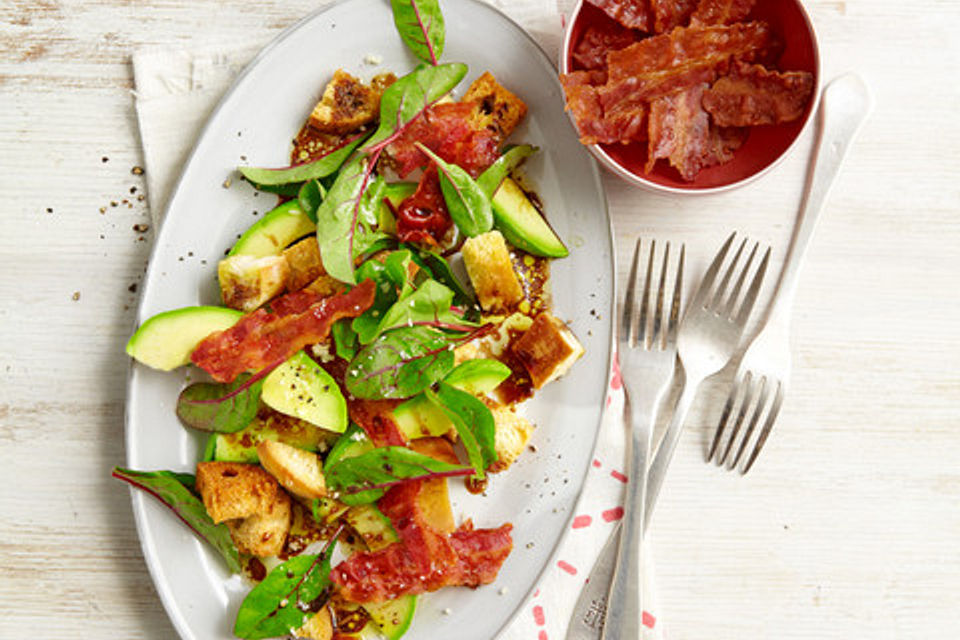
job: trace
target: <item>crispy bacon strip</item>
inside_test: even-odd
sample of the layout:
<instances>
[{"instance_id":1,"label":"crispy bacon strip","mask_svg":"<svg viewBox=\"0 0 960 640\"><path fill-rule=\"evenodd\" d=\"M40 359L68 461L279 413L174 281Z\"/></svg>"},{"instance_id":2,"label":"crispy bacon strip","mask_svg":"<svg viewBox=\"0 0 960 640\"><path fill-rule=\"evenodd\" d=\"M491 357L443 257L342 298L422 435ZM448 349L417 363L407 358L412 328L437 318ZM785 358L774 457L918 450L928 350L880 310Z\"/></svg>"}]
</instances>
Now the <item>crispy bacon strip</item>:
<instances>
[{"instance_id":1,"label":"crispy bacon strip","mask_svg":"<svg viewBox=\"0 0 960 640\"><path fill-rule=\"evenodd\" d=\"M658 158L666 158L680 173L685 180L693 180L700 169L727 161L732 157L732 150L740 145L737 139L722 135L716 128L711 127L709 116L702 108L701 101L707 85L704 83L668 96L658 98L651 103L647 168L649 174Z\"/></svg>"},{"instance_id":2,"label":"crispy bacon strip","mask_svg":"<svg viewBox=\"0 0 960 640\"><path fill-rule=\"evenodd\" d=\"M283 361L305 346L326 340L333 323L341 318L358 316L373 304L376 284L371 280L366 280L345 293L325 298L313 304L303 312L281 315L261 309L245 316L229 329L211 334L198 345L191 356L192 362L207 371L218 382L230 382L245 371L258 370Z\"/></svg>"},{"instance_id":3,"label":"crispy bacon strip","mask_svg":"<svg viewBox=\"0 0 960 640\"><path fill-rule=\"evenodd\" d=\"M437 104L427 109L422 116L413 121L402 133L399 138L386 148L394 163L396 171L401 178L418 168L426 166L430 159L413 145L419 141L446 161L458 164L475 178L499 157L499 136L486 128L476 128L472 123L471 115L476 103L468 102Z\"/></svg>"},{"instance_id":4,"label":"crispy bacon strip","mask_svg":"<svg viewBox=\"0 0 960 640\"><path fill-rule=\"evenodd\" d=\"M691 25L728 25L745 20L752 10L756 0L700 0L690 19Z\"/></svg>"},{"instance_id":5,"label":"crispy bacon strip","mask_svg":"<svg viewBox=\"0 0 960 640\"><path fill-rule=\"evenodd\" d=\"M646 101L704 82L712 83L720 71L724 71L733 57L750 60L764 54L775 45L775 38L769 26L761 21L723 26L677 28L669 33L651 37L608 55L608 82L598 90L605 112L629 104Z\"/></svg>"},{"instance_id":6,"label":"crispy bacon strip","mask_svg":"<svg viewBox=\"0 0 960 640\"><path fill-rule=\"evenodd\" d=\"M685 23L690 15L694 10L696 6L696 0L650 0L654 18L654 31L659 34L665 33Z\"/></svg>"},{"instance_id":7,"label":"crispy bacon strip","mask_svg":"<svg viewBox=\"0 0 960 640\"><path fill-rule=\"evenodd\" d=\"M585 31L574 49L573 58L582 68L587 70L602 69L606 66L606 56L609 51L620 49L630 45L636 40L634 32L615 23L608 28L601 29L591 26Z\"/></svg>"},{"instance_id":8,"label":"crispy bacon strip","mask_svg":"<svg viewBox=\"0 0 960 640\"><path fill-rule=\"evenodd\" d=\"M589 3L600 9L623 26L648 32L653 23L653 16L648 0L588 0Z\"/></svg>"},{"instance_id":9,"label":"crispy bacon strip","mask_svg":"<svg viewBox=\"0 0 960 640\"><path fill-rule=\"evenodd\" d=\"M718 126L747 126L776 124L793 121L801 117L812 95L814 82L812 74L803 71L785 72L770 71L758 64L752 65L738 62L730 74L719 79L703 95L703 106Z\"/></svg>"},{"instance_id":10,"label":"crispy bacon strip","mask_svg":"<svg viewBox=\"0 0 960 640\"><path fill-rule=\"evenodd\" d=\"M417 502L422 483L414 481L392 488L378 503L379 508L390 519L398 533L399 541L377 552L358 552L332 570L331 581L340 587L340 595L352 603L379 602L410 594L418 594L449 586L478 586L492 582L512 549L511 524L506 524L496 529L474 529L469 521L449 535L440 534L425 524Z\"/></svg>"},{"instance_id":11,"label":"crispy bacon strip","mask_svg":"<svg viewBox=\"0 0 960 640\"><path fill-rule=\"evenodd\" d=\"M405 446L406 442L393 417L393 410L402 402L398 400L370 400L352 399L348 405L350 419L363 429L374 445L378 447L393 446Z\"/></svg>"},{"instance_id":12,"label":"crispy bacon strip","mask_svg":"<svg viewBox=\"0 0 960 640\"><path fill-rule=\"evenodd\" d=\"M597 86L590 83L593 78L604 76L603 72L591 71L582 71L560 76L566 96L567 108L574 115L581 142L585 144L605 143L610 144L621 142L641 141L646 139L646 118L647 109L644 103L630 103L619 109L615 107L608 112L602 106Z\"/></svg>"}]
</instances>

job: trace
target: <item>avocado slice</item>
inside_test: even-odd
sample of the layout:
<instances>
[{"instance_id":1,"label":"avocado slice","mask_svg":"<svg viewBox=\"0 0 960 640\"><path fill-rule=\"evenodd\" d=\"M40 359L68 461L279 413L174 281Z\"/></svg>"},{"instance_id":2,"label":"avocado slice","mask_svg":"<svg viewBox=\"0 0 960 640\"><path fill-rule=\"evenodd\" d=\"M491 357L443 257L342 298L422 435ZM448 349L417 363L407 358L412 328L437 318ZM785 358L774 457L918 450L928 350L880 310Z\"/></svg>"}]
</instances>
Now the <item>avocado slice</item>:
<instances>
[{"instance_id":1,"label":"avocado slice","mask_svg":"<svg viewBox=\"0 0 960 640\"><path fill-rule=\"evenodd\" d=\"M292 200L282 204L268 212L257 222L250 227L233 246L228 255L246 255L256 257L276 256L281 254L285 248L296 240L316 231L316 225L301 208L297 200Z\"/></svg>"},{"instance_id":2,"label":"avocado slice","mask_svg":"<svg viewBox=\"0 0 960 640\"><path fill-rule=\"evenodd\" d=\"M394 419L401 433L409 440L425 437L442 436L455 427L443 410L421 394L404 402L394 409ZM493 390L512 373L508 366L496 360L488 359L475 359L463 362L448 374L443 381L458 389L476 395L486 394Z\"/></svg>"},{"instance_id":3,"label":"avocado slice","mask_svg":"<svg viewBox=\"0 0 960 640\"><path fill-rule=\"evenodd\" d=\"M500 187L494 194L492 201L495 225L502 233L509 243L522 250L534 255L553 258L567 257L569 251L516 182L509 177L504 179Z\"/></svg>"},{"instance_id":4,"label":"avocado slice","mask_svg":"<svg viewBox=\"0 0 960 640\"><path fill-rule=\"evenodd\" d=\"M163 312L153 316L143 323L129 340L126 346L126 353L139 362L152 368L167 371L189 363L192 352L201 341L212 333L226 329L234 325L244 315L239 311L223 307L207 306L194 306Z\"/></svg>"},{"instance_id":5,"label":"avocado slice","mask_svg":"<svg viewBox=\"0 0 960 640\"><path fill-rule=\"evenodd\" d=\"M379 603L368 603L364 606L373 621L379 626L380 630L387 640L399 640L410 627L416 610L417 596L407 595L396 599Z\"/></svg>"},{"instance_id":6,"label":"avocado slice","mask_svg":"<svg viewBox=\"0 0 960 640\"><path fill-rule=\"evenodd\" d=\"M375 552L399 540L396 531L388 518L373 504L365 504L350 507L342 517L360 536L371 552Z\"/></svg>"},{"instance_id":7,"label":"avocado slice","mask_svg":"<svg viewBox=\"0 0 960 640\"><path fill-rule=\"evenodd\" d=\"M250 425L239 431L228 434L215 433L210 436L204 454L204 460L252 463L258 463L257 445L264 440L273 440L313 452L327 448L336 435L302 421L276 414L265 416L261 413Z\"/></svg>"},{"instance_id":8,"label":"avocado slice","mask_svg":"<svg viewBox=\"0 0 960 640\"><path fill-rule=\"evenodd\" d=\"M300 351L275 369L264 379L261 398L264 403L277 411L306 421L331 432L341 433L346 430L348 423L346 402L335 380L316 362L303 351Z\"/></svg>"}]
</instances>

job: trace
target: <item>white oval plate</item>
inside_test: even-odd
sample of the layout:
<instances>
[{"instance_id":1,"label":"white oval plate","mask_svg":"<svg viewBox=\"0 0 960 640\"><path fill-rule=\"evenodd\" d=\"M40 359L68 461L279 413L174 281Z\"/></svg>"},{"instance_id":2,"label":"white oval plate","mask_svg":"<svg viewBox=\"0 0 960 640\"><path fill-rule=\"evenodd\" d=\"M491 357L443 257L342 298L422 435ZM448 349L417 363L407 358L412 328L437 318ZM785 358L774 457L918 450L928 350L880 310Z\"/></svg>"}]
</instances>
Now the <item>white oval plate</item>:
<instances>
[{"instance_id":1,"label":"white oval plate","mask_svg":"<svg viewBox=\"0 0 960 640\"><path fill-rule=\"evenodd\" d=\"M609 369L614 285L614 254L605 198L596 166L579 142L563 110L562 92L552 63L523 30L493 8L475 0L444 3L447 32L444 61L465 61L471 68L462 88L487 69L528 103L530 115L512 138L538 145L541 150L526 166L526 174L537 188L552 224L571 249L570 257L553 263L552 284L556 314L568 322L588 352L566 377L546 387L524 410L537 427L530 450L508 472L493 477L486 496L470 496L458 481L450 483L455 514L485 528L512 521L514 548L495 584L475 590L455 587L422 597L408 640L435 638L490 639L505 627L549 562L566 526L590 461L604 403ZM402 76L417 63L398 38L385 0L349 0L324 8L283 33L254 59L223 99L206 126L172 196L147 272L138 318L140 322L158 312L189 305L219 303L215 265L230 245L275 199L265 194L255 197L249 187L236 179L228 190L222 186L244 155L252 165L274 166L286 165L289 143L335 69L343 68L365 79L388 69ZM220 559L158 502L136 491L132 501L146 561L171 620L184 640L230 639L237 608L248 589L239 577L229 575ZM132 469L193 471L205 438L180 426L173 410L186 373L160 373L134 363L129 378L126 420L127 462ZM376 67L363 63L372 53L384 61Z\"/></svg>"}]
</instances>

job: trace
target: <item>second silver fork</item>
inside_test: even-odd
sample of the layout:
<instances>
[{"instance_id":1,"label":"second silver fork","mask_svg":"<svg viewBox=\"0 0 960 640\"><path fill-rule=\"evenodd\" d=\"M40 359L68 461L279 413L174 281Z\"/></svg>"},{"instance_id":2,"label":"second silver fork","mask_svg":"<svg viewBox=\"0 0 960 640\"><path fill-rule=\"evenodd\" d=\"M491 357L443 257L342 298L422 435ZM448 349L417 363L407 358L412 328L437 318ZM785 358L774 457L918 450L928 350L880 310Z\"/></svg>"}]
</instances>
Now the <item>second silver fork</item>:
<instances>
[{"instance_id":1,"label":"second silver fork","mask_svg":"<svg viewBox=\"0 0 960 640\"><path fill-rule=\"evenodd\" d=\"M676 341L685 254L685 248L682 244L671 297L667 295L670 243L666 244L654 296L657 245L655 241L650 243L649 257L638 310L637 291L642 245L638 239L623 306L618 348L620 366L626 394L629 424L628 459L628 481L616 568L610 588L602 637L606 640L640 637L642 621L642 556L647 468L657 410L672 380L676 362Z\"/></svg>"}]
</instances>

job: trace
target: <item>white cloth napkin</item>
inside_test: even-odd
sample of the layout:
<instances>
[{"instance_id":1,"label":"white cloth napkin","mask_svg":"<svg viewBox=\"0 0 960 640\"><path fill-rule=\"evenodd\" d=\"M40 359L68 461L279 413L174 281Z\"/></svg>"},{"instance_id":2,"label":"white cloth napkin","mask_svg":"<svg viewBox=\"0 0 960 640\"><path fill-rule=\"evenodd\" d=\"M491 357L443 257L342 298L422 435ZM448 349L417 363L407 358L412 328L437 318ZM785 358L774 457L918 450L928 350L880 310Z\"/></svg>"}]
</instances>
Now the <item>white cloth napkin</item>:
<instances>
[{"instance_id":1,"label":"white cloth napkin","mask_svg":"<svg viewBox=\"0 0 960 640\"><path fill-rule=\"evenodd\" d=\"M238 73L261 47L246 44L231 48L176 49L151 47L138 50L131 56L136 86L135 105L143 148L150 210L155 227L159 226L172 186L210 112ZM501 635L499 640L562 640L575 603L599 553L621 515L625 480L624 471L625 431L623 420L624 397L618 369L614 370L604 419L593 459L569 529L541 582L512 624ZM537 40L552 59L556 59L562 37L563 23L575 0L486 0L518 22ZM656 596L652 581L652 564L647 567L645 585L644 640L661 640L663 627L656 619Z\"/></svg>"}]
</instances>

